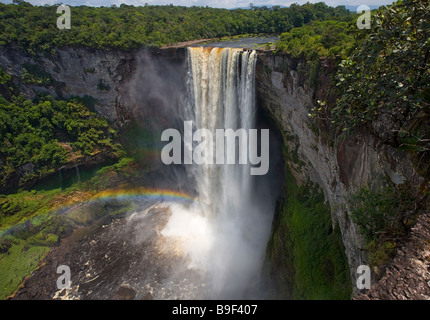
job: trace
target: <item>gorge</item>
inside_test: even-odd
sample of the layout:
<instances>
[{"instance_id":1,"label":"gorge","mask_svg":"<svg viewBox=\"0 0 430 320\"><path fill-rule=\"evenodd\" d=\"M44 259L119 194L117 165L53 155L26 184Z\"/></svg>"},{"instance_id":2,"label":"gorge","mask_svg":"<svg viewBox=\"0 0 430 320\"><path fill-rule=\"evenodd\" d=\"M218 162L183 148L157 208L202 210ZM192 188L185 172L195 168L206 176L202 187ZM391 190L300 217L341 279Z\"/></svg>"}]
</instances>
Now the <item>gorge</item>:
<instances>
[{"instance_id":1,"label":"gorge","mask_svg":"<svg viewBox=\"0 0 430 320\"><path fill-rule=\"evenodd\" d=\"M173 204L170 214L164 205L143 202L141 208L126 220L114 220L108 230L99 229L84 243L78 244L86 252L100 252L100 256L82 256L81 265L89 262L94 272L78 273L72 282L82 284L78 292L67 293L77 298L113 298L113 294L103 296L102 291L116 293L129 289L119 281L108 281L113 275L109 274L96 290L86 281L103 279L102 248L110 246L108 238L114 239L115 252L121 252L120 243L126 243L136 250L121 254L122 261L139 261L139 254L148 256L147 261L159 261L168 266L164 271L151 262L145 262L145 271L123 271L138 298L168 298L193 298L208 297L247 298L265 297L290 298L350 298L355 291L356 270L359 265L368 264L368 256L356 224L350 219L347 201L350 194L367 185L381 185L385 177L396 183L420 179L407 155L384 144L368 132L342 140L332 141L313 127L308 115L318 100L324 100L327 96L332 67L327 61L323 61L317 85L311 85L300 67L306 64L306 60L262 50L182 48L131 50L108 50L69 47L58 49L54 57L26 55L19 48L1 46L0 64L7 73L19 79L24 64L37 65L55 80L50 86L20 83L26 96L33 99L40 92L64 98L86 95L95 99L94 110L113 124L121 132L133 123L146 127L158 141L151 141L150 146L156 150L160 149L159 133L166 128L176 128L180 131L184 120L194 120L196 128L207 128L213 131L219 128L253 128L270 129L270 168L268 174L260 177L249 175L250 164L212 167L205 165L165 169L158 156L154 159L157 175L167 179L160 184L191 195L199 201ZM178 255L173 254L168 258L157 256L160 245L154 233L173 237L184 236L183 232L195 230L193 226L202 231L191 235L196 241L186 245L192 264L197 265L211 276L207 279L198 272L190 271ZM126 239L138 234L144 230L155 237L145 242L147 251L141 252L141 241L130 244ZM146 277L149 272L152 278L141 284L134 278ZM54 295L52 290L35 296L40 298ZM167 270L175 269L179 271L172 278ZM175 289L163 291L167 282ZM120 232L122 227L131 232L126 236ZM175 248L164 248L165 252L177 252ZM176 288L181 287L184 291L178 295ZM269 286L261 279L269 278ZM95 274L101 275L99 279L91 278ZM185 284L180 282L184 279L190 280Z\"/></svg>"}]
</instances>

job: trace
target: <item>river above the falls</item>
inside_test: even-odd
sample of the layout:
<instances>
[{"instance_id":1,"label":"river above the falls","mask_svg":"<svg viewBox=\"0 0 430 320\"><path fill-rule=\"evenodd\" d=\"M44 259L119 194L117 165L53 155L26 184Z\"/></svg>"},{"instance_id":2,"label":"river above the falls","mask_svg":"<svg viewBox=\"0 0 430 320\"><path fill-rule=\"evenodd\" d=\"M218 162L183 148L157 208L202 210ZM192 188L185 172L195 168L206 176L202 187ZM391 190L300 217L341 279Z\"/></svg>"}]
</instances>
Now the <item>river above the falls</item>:
<instances>
[{"instance_id":1,"label":"river above the falls","mask_svg":"<svg viewBox=\"0 0 430 320\"><path fill-rule=\"evenodd\" d=\"M236 48L259 49L263 49L267 47L265 46L273 47L275 42L279 40L279 35L263 35L259 36L243 37L234 36L236 37L231 37L225 40L219 39L191 45L191 47L209 47L232 48Z\"/></svg>"}]
</instances>

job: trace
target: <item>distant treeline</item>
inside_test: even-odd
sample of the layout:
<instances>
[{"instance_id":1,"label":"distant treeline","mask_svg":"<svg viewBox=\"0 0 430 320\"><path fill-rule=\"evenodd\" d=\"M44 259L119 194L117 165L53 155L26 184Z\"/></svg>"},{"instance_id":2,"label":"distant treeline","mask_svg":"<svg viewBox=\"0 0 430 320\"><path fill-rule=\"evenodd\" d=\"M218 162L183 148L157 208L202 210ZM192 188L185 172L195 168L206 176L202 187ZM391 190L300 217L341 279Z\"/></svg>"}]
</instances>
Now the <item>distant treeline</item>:
<instances>
[{"instance_id":1,"label":"distant treeline","mask_svg":"<svg viewBox=\"0 0 430 320\"><path fill-rule=\"evenodd\" d=\"M85 6L71 7L71 29L59 30L56 21L61 16L57 12L57 6L34 6L24 1L14 1L20 4L0 4L0 45L16 43L22 48L32 53L42 50L48 51L54 48L68 45L101 48L109 47L127 49L143 46L160 46L173 43L197 39L253 33L277 33L286 32L315 20L323 21L329 19L341 20L352 14L343 5L333 8L321 3L299 5L294 4L287 8L283 8L279 6L267 7L251 7L251 9L238 9L230 10L205 7L157 6L136 7L123 4L119 7L91 7Z\"/></svg>"}]
</instances>

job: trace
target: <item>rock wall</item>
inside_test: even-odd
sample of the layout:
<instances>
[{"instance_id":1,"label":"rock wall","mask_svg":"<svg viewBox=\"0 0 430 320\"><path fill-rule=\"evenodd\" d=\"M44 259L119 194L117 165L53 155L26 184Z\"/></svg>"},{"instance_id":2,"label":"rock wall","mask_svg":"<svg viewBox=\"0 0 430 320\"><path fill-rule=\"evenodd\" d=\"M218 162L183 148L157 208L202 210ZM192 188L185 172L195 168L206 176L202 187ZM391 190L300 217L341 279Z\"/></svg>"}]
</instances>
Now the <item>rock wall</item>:
<instances>
[{"instance_id":1,"label":"rock wall","mask_svg":"<svg viewBox=\"0 0 430 320\"><path fill-rule=\"evenodd\" d=\"M20 88L27 97L34 98L38 92L46 93L58 98L69 98L73 96L90 96L95 99L95 110L113 123L117 123L120 119L119 110L122 106L122 94L134 68L136 52L128 52L116 50L100 50L85 48L66 48L56 50L54 55L39 54L35 56L29 56L16 47L0 47L0 64L7 73L13 76L15 81L19 84ZM52 83L46 86L33 83L26 83L21 78L23 67L27 65L34 65L51 77Z\"/></svg>"},{"instance_id":2,"label":"rock wall","mask_svg":"<svg viewBox=\"0 0 430 320\"><path fill-rule=\"evenodd\" d=\"M416 224L411 230L410 238L397 249L395 257L383 276L377 282L372 284L371 289L367 292L356 296L354 299L361 300L430 300L430 213L425 213L418 217Z\"/></svg>"},{"instance_id":3,"label":"rock wall","mask_svg":"<svg viewBox=\"0 0 430 320\"><path fill-rule=\"evenodd\" d=\"M383 144L367 132L362 132L343 141L333 139L320 133L311 120L309 114L315 105L317 99L323 100L327 95L328 86L333 69L328 65L323 65L317 86L310 87L306 75L302 72L305 61L266 52L261 52L259 56L257 67L257 87L258 101L273 119L282 135L289 154L287 161L298 185L305 183L308 179L318 184L323 189L325 197L332 210L332 224L339 223L353 282L356 276L356 268L362 264L367 264L367 257L362 239L358 232L358 227L349 219L349 211L345 201L362 186L381 185L385 176L397 184L406 180L413 181L419 179L407 155Z\"/></svg>"},{"instance_id":4,"label":"rock wall","mask_svg":"<svg viewBox=\"0 0 430 320\"><path fill-rule=\"evenodd\" d=\"M6 73L12 76L12 82L26 98L33 99L39 95L50 95L57 99L68 99L72 97L85 97L91 107L100 115L107 119L114 128L119 129L126 127L133 119L143 127L143 121L148 128L148 119L161 123L167 127L172 127L172 124L163 122L166 113L172 114L172 108L177 107L178 96L174 92L184 92L179 89L171 89L184 84L183 67L185 60L185 49L167 49L117 50L67 47L58 49L49 54L41 52L35 55L30 55L22 50L17 46L0 46L0 65ZM91 166L107 162L111 155L107 154L99 154L95 156L86 156L79 159L78 163L74 162L56 170L67 169L78 165ZM30 162L18 169L15 175L11 177L5 190L0 189L0 193L18 185L19 178L33 171L33 166Z\"/></svg>"},{"instance_id":5,"label":"rock wall","mask_svg":"<svg viewBox=\"0 0 430 320\"><path fill-rule=\"evenodd\" d=\"M0 64L7 73L13 76L13 80L28 98L32 99L39 93L49 94L56 98L65 99L75 96L83 97L88 96L95 99L94 107L97 112L108 120L116 127L122 127L131 117L130 112L136 108L135 104L145 104L145 97L139 96L139 101L133 99L131 91L139 91L136 83L145 61L150 57L152 62L162 58L161 65L171 62L181 64L185 59L185 49L168 49L160 50L156 49L138 50L116 50L68 47L55 50L54 54L41 53L31 57L16 46L0 47ZM22 78L23 68L27 65L35 66L53 80L49 85L25 82ZM151 83L146 81L147 87L150 87Z\"/></svg>"}]
</instances>

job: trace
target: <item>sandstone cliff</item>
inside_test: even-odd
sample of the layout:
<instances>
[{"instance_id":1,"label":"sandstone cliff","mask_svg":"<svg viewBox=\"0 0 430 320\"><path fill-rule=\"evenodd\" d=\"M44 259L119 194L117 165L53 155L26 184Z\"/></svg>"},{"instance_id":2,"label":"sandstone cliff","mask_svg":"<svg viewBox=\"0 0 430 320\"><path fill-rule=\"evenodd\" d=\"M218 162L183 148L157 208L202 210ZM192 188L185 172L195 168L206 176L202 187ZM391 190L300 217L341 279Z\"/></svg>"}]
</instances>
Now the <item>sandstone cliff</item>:
<instances>
[{"instance_id":1,"label":"sandstone cliff","mask_svg":"<svg viewBox=\"0 0 430 320\"><path fill-rule=\"evenodd\" d=\"M332 222L339 224L350 268L351 276L354 288L357 266L369 263L363 240L358 231L358 227L351 221L347 204L348 197L356 192L361 186L376 185L381 185L385 176L397 185L407 180L419 184L422 180L415 170L409 156L405 153L385 145L375 137L364 131L345 140L337 140L321 133L312 122L309 116L310 111L316 104L317 99L323 100L327 98L328 85L333 68L328 65L323 66L319 78L319 84L313 87L309 86L306 76L299 70L306 62L302 60L293 59L284 55L277 55L265 52L259 55L259 63L257 67L257 92L262 106L273 119L283 136L284 143L288 151L292 156L286 158L297 184L303 184L309 179L321 186L332 213Z\"/></svg>"}]
</instances>

